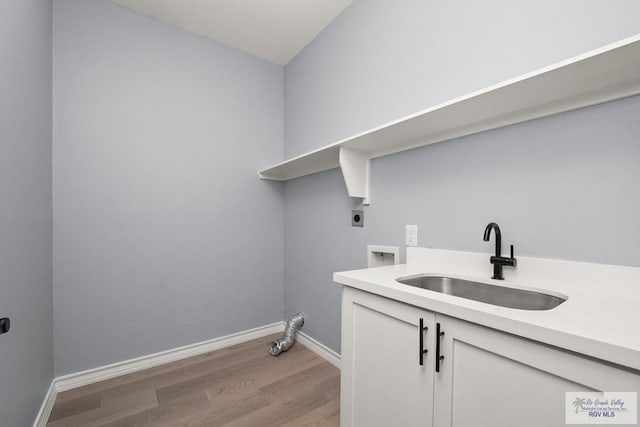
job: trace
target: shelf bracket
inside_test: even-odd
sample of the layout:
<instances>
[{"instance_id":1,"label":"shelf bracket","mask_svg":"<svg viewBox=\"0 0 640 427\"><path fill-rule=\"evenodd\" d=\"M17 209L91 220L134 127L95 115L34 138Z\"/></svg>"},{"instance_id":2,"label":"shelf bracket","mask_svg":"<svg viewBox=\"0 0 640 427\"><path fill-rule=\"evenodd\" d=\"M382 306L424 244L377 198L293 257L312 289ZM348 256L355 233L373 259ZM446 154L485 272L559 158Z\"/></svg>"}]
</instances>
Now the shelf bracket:
<instances>
[{"instance_id":1,"label":"shelf bracket","mask_svg":"<svg viewBox=\"0 0 640 427\"><path fill-rule=\"evenodd\" d=\"M365 206L370 204L370 159L368 153L344 147L340 147L339 156L339 162L349 196L354 197L363 198L362 202Z\"/></svg>"}]
</instances>

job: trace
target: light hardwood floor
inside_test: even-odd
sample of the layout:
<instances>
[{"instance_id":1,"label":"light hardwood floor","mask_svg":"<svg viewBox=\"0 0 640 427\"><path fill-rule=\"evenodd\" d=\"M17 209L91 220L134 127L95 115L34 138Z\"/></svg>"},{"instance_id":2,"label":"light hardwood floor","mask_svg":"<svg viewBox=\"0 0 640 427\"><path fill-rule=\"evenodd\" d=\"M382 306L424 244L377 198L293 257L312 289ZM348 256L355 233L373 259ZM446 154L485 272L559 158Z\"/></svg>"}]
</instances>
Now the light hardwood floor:
<instances>
[{"instance_id":1,"label":"light hardwood floor","mask_svg":"<svg viewBox=\"0 0 640 427\"><path fill-rule=\"evenodd\" d=\"M273 335L194 357L60 393L57 398L48 422L49 427L74 426L218 426L339 426L339 370L297 342L289 351L277 357L270 356L267 351L268 343L281 335Z\"/></svg>"}]
</instances>

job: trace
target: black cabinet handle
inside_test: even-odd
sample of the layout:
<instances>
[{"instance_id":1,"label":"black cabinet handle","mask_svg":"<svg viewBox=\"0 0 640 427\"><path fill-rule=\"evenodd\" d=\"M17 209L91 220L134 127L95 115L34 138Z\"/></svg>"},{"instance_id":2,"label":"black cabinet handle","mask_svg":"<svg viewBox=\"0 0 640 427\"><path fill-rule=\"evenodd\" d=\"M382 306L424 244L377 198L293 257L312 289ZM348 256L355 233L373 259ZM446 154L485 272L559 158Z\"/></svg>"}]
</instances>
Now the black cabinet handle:
<instances>
[{"instance_id":1,"label":"black cabinet handle","mask_svg":"<svg viewBox=\"0 0 640 427\"><path fill-rule=\"evenodd\" d=\"M425 327L423 318L419 318L419 365L423 367L424 361L424 355L427 354L428 350L424 348L424 334L428 329L428 327Z\"/></svg>"},{"instance_id":2,"label":"black cabinet handle","mask_svg":"<svg viewBox=\"0 0 640 427\"><path fill-rule=\"evenodd\" d=\"M440 339L444 336L445 332L441 330L440 323L436 323L436 345L435 370L436 372L440 372L440 363L443 359L444 361L444 356L440 354L441 349L440 348Z\"/></svg>"}]
</instances>

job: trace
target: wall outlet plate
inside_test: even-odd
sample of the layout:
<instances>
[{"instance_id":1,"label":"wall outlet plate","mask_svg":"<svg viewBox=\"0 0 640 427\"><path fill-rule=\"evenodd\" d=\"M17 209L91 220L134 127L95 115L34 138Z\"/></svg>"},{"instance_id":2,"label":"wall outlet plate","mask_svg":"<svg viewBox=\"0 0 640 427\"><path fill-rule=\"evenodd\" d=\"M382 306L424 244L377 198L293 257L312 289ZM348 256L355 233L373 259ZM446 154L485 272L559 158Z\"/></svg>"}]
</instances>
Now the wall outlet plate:
<instances>
[{"instance_id":1,"label":"wall outlet plate","mask_svg":"<svg viewBox=\"0 0 640 427\"><path fill-rule=\"evenodd\" d=\"M352 222L352 226L357 227L363 227L364 221L364 215L362 210L352 210L351 217Z\"/></svg>"},{"instance_id":2,"label":"wall outlet plate","mask_svg":"<svg viewBox=\"0 0 640 427\"><path fill-rule=\"evenodd\" d=\"M417 246L418 230L418 229L417 225L406 225L405 228L405 245L408 246L413 246L413 247Z\"/></svg>"}]
</instances>

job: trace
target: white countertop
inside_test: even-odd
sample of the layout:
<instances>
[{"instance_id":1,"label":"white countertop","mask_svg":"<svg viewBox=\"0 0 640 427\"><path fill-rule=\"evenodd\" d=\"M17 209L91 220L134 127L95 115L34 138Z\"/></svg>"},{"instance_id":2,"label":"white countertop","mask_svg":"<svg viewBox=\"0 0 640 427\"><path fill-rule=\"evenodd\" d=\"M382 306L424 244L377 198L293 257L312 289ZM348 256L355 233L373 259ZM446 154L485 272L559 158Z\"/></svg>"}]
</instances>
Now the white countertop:
<instances>
[{"instance_id":1,"label":"white countertop","mask_svg":"<svg viewBox=\"0 0 640 427\"><path fill-rule=\"evenodd\" d=\"M335 282L433 311L597 358L612 363L640 370L640 268L532 258L518 257L518 268L504 268L505 281L490 279L493 266L489 264L489 254L483 254L420 248L407 248L408 264L333 273ZM505 308L397 283L396 278L422 273L438 276L456 277L504 286L530 289L568 298L565 302L550 310L536 311Z\"/></svg>"}]
</instances>

